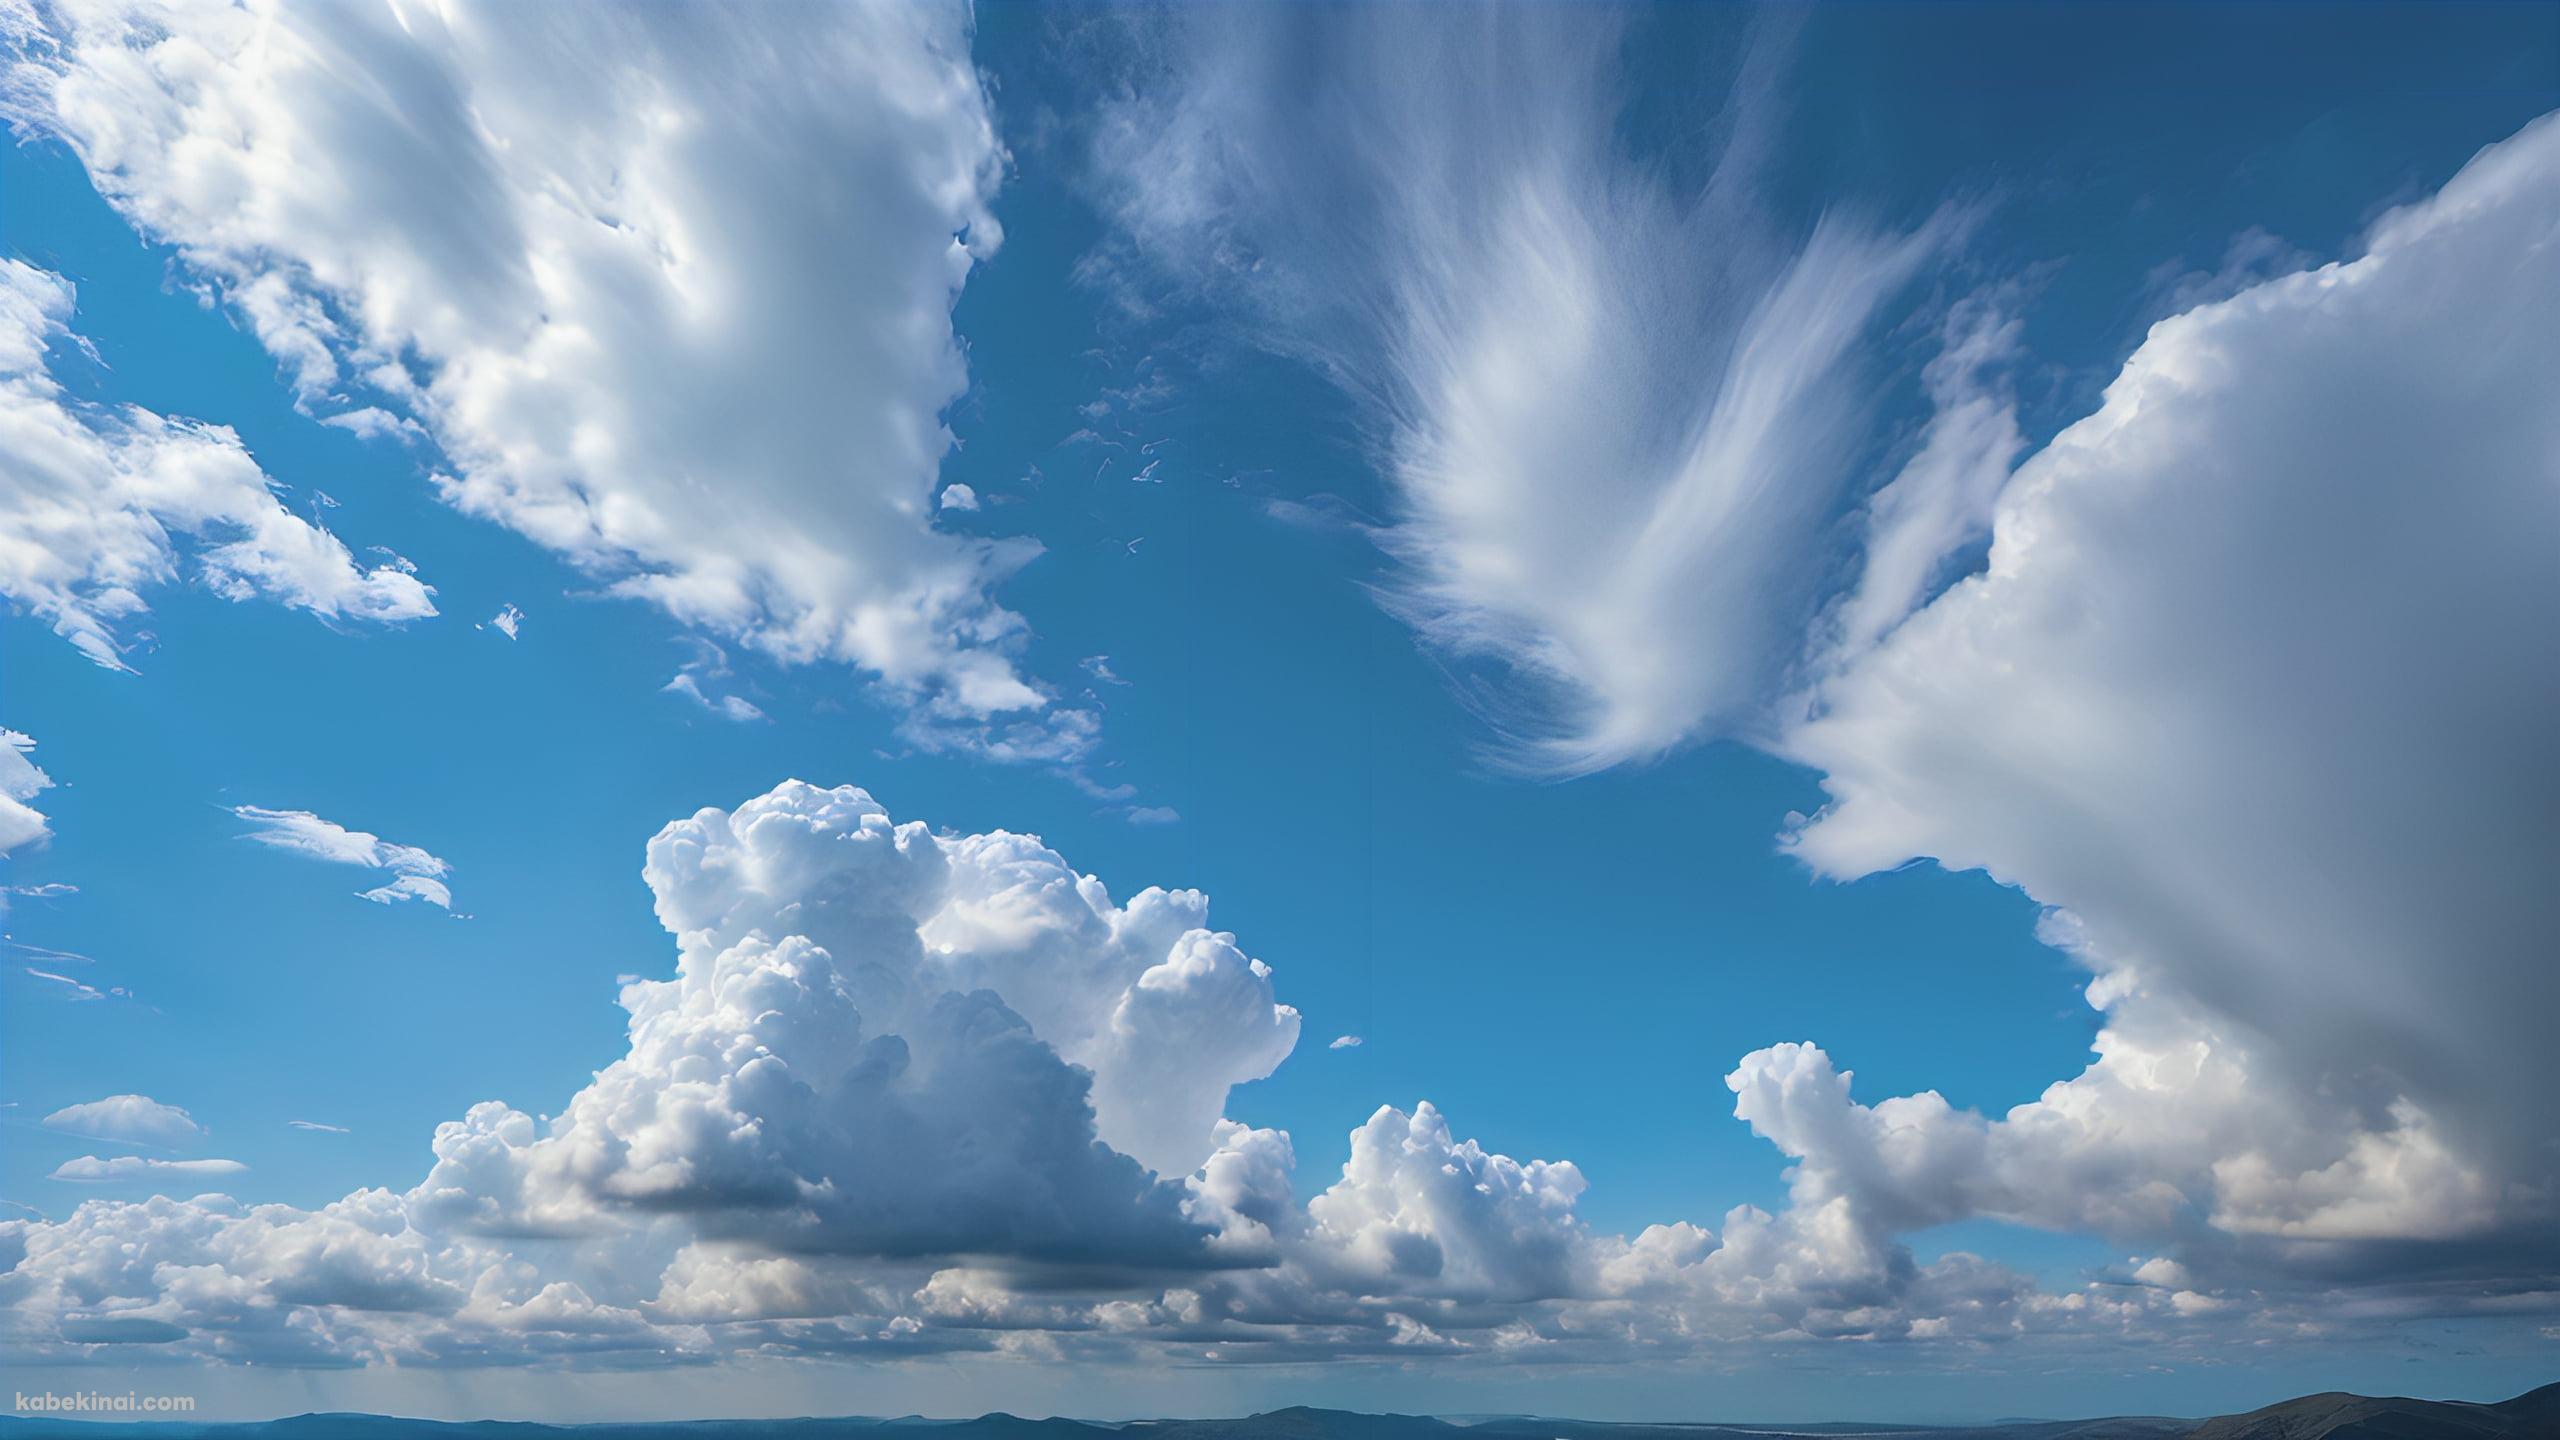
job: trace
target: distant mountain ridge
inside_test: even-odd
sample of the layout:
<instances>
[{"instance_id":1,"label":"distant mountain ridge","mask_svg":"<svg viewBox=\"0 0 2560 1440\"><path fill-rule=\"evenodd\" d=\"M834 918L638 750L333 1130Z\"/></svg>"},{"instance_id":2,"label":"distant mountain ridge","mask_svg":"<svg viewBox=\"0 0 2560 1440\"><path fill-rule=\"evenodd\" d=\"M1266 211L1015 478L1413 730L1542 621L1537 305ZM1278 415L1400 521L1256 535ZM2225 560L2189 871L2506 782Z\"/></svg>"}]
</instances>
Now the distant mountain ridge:
<instances>
[{"instance_id":1,"label":"distant mountain ridge","mask_svg":"<svg viewBox=\"0 0 2560 1440\"><path fill-rule=\"evenodd\" d=\"M1108 1423L1059 1418L1029 1419L999 1412L963 1420L857 1417L554 1424L504 1421L445 1422L359 1414L309 1414L262 1422L116 1421L0 1415L0 1440L642 1440L896 1440L901 1432L932 1430L932 1440L1779 1440L1797 1436L1809 1440L1986 1440L2560 1440L2560 1383L2493 1404L2360 1396L2336 1392L2301 1397L2245 1414L2206 1419L2121 1415L2079 1420L2006 1420L1976 1427L1842 1423L1617 1423L1516 1416L1472 1417L1462 1423L1431 1416L1364 1413L1296 1407L1235 1419L1174 1419Z\"/></svg>"}]
</instances>

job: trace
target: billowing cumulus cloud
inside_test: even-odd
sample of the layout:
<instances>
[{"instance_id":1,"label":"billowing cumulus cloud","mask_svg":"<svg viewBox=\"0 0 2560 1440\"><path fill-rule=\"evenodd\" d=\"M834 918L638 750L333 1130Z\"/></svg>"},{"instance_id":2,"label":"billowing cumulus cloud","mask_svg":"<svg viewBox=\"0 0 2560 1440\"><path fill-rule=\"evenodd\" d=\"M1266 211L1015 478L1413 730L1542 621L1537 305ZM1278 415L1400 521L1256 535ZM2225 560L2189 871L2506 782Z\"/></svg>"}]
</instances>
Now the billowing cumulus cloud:
<instances>
[{"instance_id":1,"label":"billowing cumulus cloud","mask_svg":"<svg viewBox=\"0 0 2560 1440\"><path fill-rule=\"evenodd\" d=\"M957 731L1047 704L1009 658L1024 628L987 593L1032 547L961 538L933 529L935 472L951 440L939 417L967 380L949 309L972 267L999 244L989 205L1002 162L959 4L767 5L733 17L669 7L169 5L150 0L83 0L14 15L22 57L8 77L8 107L21 126L70 145L99 189L143 234L174 247L275 354L306 408L373 435L422 428L442 452L438 489L457 508L508 525L678 617L790 661L849 660Z\"/></svg>"},{"instance_id":2,"label":"billowing cumulus cloud","mask_svg":"<svg viewBox=\"0 0 2560 1440\"><path fill-rule=\"evenodd\" d=\"M1594 1232L1576 1212L1586 1182L1568 1160L1516 1159L1459 1134L1431 1104L1381 1108L1352 1133L1340 1172L1319 1187L1289 1134L1225 1117L1229 1088L1269 1074L1294 1048L1300 1019L1195 892L1145 889L1121 902L1032 836L943 834L893 819L864 791L793 784L667 825L649 845L644 873L677 953L672 975L625 981L628 1047L548 1118L493 1100L436 1129L430 1169L407 1190L367 1189L316 1210L196 1197L90 1201L59 1222L0 1222L0 1295L13 1360L73 1364L123 1342L260 1366L618 1364L720 1356L1010 1354L1105 1363L1217 1352L1242 1364L1385 1356L1607 1362L1825 1335L1904 1340L2030 1334L2046 1339L2198 1324L2163 1288L2053 1292L1968 1256L1919 1265L1893 1232L1930 1217L1881 1203L1882 1186L1828 1181L1831 1157L1754 1097L1740 1108L1803 1164L1787 1211L1734 1208L1716 1229L1675 1221L1628 1238ZM202 1188L232 1162L83 1157L57 1179ZM1810 1057L1799 1112L1838 1130L1847 1082ZM382 842L306 827L313 848L373 855ZM145 1115L142 1097L113 1097L86 1109Z\"/></svg>"},{"instance_id":3,"label":"billowing cumulus cloud","mask_svg":"<svg viewBox=\"0 0 2560 1440\"><path fill-rule=\"evenodd\" d=\"M1621 23L1592 8L1332 12L1276 7L1178 13L1100 126L1097 168L1127 238L1099 267L1152 296L1237 306L1262 344L1312 362L1369 408L1402 512L1380 538L1403 563L1388 604L1438 647L1509 671L1493 710L1514 763L1564 774L1654 757L1701 734L1756 730L1818 604L1822 531L1850 489L1867 386L1855 357L1881 311L1958 227L1946 216L1901 234L1837 213L1797 234L1756 195L1772 55L1750 55L1710 139L1712 177L1686 190L1621 148ZM1946 456L1979 427L1969 418L1938 442Z\"/></svg>"},{"instance_id":4,"label":"billowing cumulus cloud","mask_svg":"<svg viewBox=\"0 0 2560 1440\"><path fill-rule=\"evenodd\" d=\"M102 665L124 669L118 625L146 609L146 592L188 576L228 599L266 598L330 619L396 622L435 615L430 588L398 567L361 568L338 538L289 510L235 434L226 428L165 417L137 407L87 404L71 398L52 372L57 353L84 354L87 344L70 329L74 296L69 282L13 259L0 258L0 593Z\"/></svg>"},{"instance_id":5,"label":"billowing cumulus cloud","mask_svg":"<svg viewBox=\"0 0 2560 1440\"><path fill-rule=\"evenodd\" d=\"M1858 1108L1820 1055L1763 1051L1736 1073L1747 1119L1804 1161L1802 1181L1903 1222L1986 1213L2172 1245L2199 1275L2436 1278L2464 1289L2549 1287L2560 1268L2549 1234L2560 1183L2560 1060L2543 1023L2560 1005L2548 938L2559 927L2560 777L2547 732L2560 707L2560 412L2548 402L2560 365L2560 121L2545 119L2478 156L2435 197L2383 216L2356 258L2252 285L2157 324L2091 414L2023 464L1999 497L1989 562L1825 681L1785 750L1821 770L1832 802L1794 834L1795 851L1826 874L1852 876L1922 857L1988 872L2056 908L2047 935L2098 972L2089 999L2107 1018L2089 1071L1997 1121L1953 1111L1929 1094Z\"/></svg>"},{"instance_id":6,"label":"billowing cumulus cloud","mask_svg":"<svg viewBox=\"0 0 2560 1440\"><path fill-rule=\"evenodd\" d=\"M43 1125L54 1130L101 1139L137 1142L172 1147L188 1146L207 1134L186 1110L137 1094L123 1094L61 1108L44 1117Z\"/></svg>"}]
</instances>

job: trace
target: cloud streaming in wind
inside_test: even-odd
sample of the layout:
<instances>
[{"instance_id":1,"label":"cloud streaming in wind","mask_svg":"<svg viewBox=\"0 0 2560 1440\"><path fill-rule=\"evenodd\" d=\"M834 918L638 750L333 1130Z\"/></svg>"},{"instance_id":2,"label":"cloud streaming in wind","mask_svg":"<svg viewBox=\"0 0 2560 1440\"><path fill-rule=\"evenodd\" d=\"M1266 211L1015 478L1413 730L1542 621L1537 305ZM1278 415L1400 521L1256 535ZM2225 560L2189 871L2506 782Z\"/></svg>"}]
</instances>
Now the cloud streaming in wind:
<instances>
[{"instance_id":1,"label":"cloud streaming in wind","mask_svg":"<svg viewBox=\"0 0 2560 1440\"><path fill-rule=\"evenodd\" d=\"M419 847L387 842L369 832L353 830L308 811L270 809L252 805L234 806L233 813L252 827L240 837L255 843L328 863L359 866L389 872L391 877L378 887L361 893L360 897L383 905L417 899L449 911L452 897L444 878L452 872L447 861Z\"/></svg>"},{"instance_id":2,"label":"cloud streaming in wind","mask_svg":"<svg viewBox=\"0 0 2560 1440\"><path fill-rule=\"evenodd\" d=\"M1589 7L1323 11L1283 8L1177 16L1143 53L1160 61L1099 124L1096 168L1125 237L1100 268L1130 286L1236 305L1261 343L1314 363L1368 408L1402 513L1379 538L1403 566L1384 597L1390 608L1449 655L1496 661L1509 675L1487 703L1510 763L1552 775L1653 758L1700 736L1759 731L1819 600L1821 529L1850 492L1868 388L1856 352L1885 308L1961 228L1953 211L1901 233L1837 212L1796 233L1757 194L1775 46L1762 46L1745 61L1720 124L1711 179L1684 192L1624 149L1616 131L1623 19Z\"/></svg>"}]
</instances>

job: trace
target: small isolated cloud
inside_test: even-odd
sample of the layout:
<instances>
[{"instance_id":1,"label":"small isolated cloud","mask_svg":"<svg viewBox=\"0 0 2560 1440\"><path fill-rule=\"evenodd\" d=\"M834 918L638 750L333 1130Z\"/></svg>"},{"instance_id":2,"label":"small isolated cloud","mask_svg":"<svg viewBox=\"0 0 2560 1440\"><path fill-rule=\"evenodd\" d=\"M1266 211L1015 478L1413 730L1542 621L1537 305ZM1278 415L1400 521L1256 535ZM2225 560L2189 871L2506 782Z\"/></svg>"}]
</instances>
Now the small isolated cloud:
<instances>
[{"instance_id":1,"label":"small isolated cloud","mask_svg":"<svg viewBox=\"0 0 2560 1440\"><path fill-rule=\"evenodd\" d=\"M416 900L447 909L451 908L450 889L440 880L422 875L405 874L396 877L388 884L358 893L360 898L379 904L393 904Z\"/></svg>"},{"instance_id":2,"label":"small isolated cloud","mask_svg":"<svg viewBox=\"0 0 2560 1440\"><path fill-rule=\"evenodd\" d=\"M946 486L940 493L939 508L946 511L976 511L980 509L980 502L974 488L964 483L955 482Z\"/></svg>"},{"instance_id":3,"label":"small isolated cloud","mask_svg":"<svg viewBox=\"0 0 2560 1440\"><path fill-rule=\"evenodd\" d=\"M181 1177L204 1177L227 1176L246 1172L249 1167L238 1161L222 1159L167 1160L134 1156L122 1156L103 1159L96 1156L84 1156L62 1163L47 1178L71 1183L111 1183Z\"/></svg>"},{"instance_id":4,"label":"small isolated cloud","mask_svg":"<svg viewBox=\"0 0 2560 1440\"><path fill-rule=\"evenodd\" d=\"M59 993L62 998L77 1002L131 997L130 992L122 987L96 988L65 974L23 966L24 971L29 977L60 987Z\"/></svg>"},{"instance_id":5,"label":"small isolated cloud","mask_svg":"<svg viewBox=\"0 0 2560 1440\"><path fill-rule=\"evenodd\" d=\"M60 882L47 882L39 884L0 888L0 893L23 898L44 899L64 898L78 893L78 886Z\"/></svg>"},{"instance_id":6,"label":"small isolated cloud","mask_svg":"<svg viewBox=\"0 0 2560 1440\"><path fill-rule=\"evenodd\" d=\"M385 884L360 893L361 898L384 904L416 899L450 910L451 895L442 878L452 873L448 862L421 848L387 842L372 833L353 830L306 811L275 810L251 805L235 806L233 813L254 827L240 838L318 860L394 872Z\"/></svg>"},{"instance_id":7,"label":"small isolated cloud","mask_svg":"<svg viewBox=\"0 0 2560 1440\"><path fill-rule=\"evenodd\" d=\"M680 696L707 712L736 723L748 723L767 719L765 711L743 697L726 691L721 684L732 676L725 650L708 642L697 642L695 657L681 666L678 673L662 689L663 693Z\"/></svg>"},{"instance_id":8,"label":"small isolated cloud","mask_svg":"<svg viewBox=\"0 0 2560 1440\"><path fill-rule=\"evenodd\" d=\"M504 605L488 622L477 628L496 630L512 641L518 638L524 613L512 603Z\"/></svg>"},{"instance_id":9,"label":"small isolated cloud","mask_svg":"<svg viewBox=\"0 0 2560 1440\"><path fill-rule=\"evenodd\" d=\"M162 1103L144 1095L127 1093L62 1108L45 1117L43 1123L48 1129L99 1139L166 1146L183 1146L203 1139L207 1133L185 1109Z\"/></svg>"},{"instance_id":10,"label":"small isolated cloud","mask_svg":"<svg viewBox=\"0 0 2560 1440\"><path fill-rule=\"evenodd\" d=\"M292 1119L285 1122L288 1127L301 1131L334 1134L348 1134L352 1132L346 1127L299 1119Z\"/></svg>"},{"instance_id":11,"label":"small isolated cloud","mask_svg":"<svg viewBox=\"0 0 2560 1440\"><path fill-rule=\"evenodd\" d=\"M1328 1049L1339 1050L1359 1048L1365 1043L1362 1036L1351 1034L1345 1034L1337 1037L1329 1043Z\"/></svg>"},{"instance_id":12,"label":"small isolated cloud","mask_svg":"<svg viewBox=\"0 0 2560 1440\"><path fill-rule=\"evenodd\" d=\"M424 438L426 432L415 420L394 414L379 407L366 407L322 418L320 423L328 427L343 429L363 440L395 439L405 442Z\"/></svg>"},{"instance_id":13,"label":"small isolated cloud","mask_svg":"<svg viewBox=\"0 0 2560 1440\"><path fill-rule=\"evenodd\" d=\"M54 782L26 756L36 743L31 737L13 730L0 729L0 855L5 855L17 847L45 839L51 833L45 816L27 803Z\"/></svg>"},{"instance_id":14,"label":"small isolated cloud","mask_svg":"<svg viewBox=\"0 0 2560 1440\"><path fill-rule=\"evenodd\" d=\"M1114 672L1108 655L1086 656L1079 665L1098 682L1113 685L1128 685L1128 681Z\"/></svg>"},{"instance_id":15,"label":"small isolated cloud","mask_svg":"<svg viewBox=\"0 0 2560 1440\"><path fill-rule=\"evenodd\" d=\"M691 701L704 710L735 722L746 723L768 718L760 708L742 697L732 694L714 695L705 691L696 676L689 672L681 672L663 687L664 692L678 695Z\"/></svg>"},{"instance_id":16,"label":"small isolated cloud","mask_svg":"<svg viewBox=\"0 0 2560 1440\"><path fill-rule=\"evenodd\" d=\"M1131 806L1124 813L1124 817L1130 824L1144 826L1167 825L1178 823L1181 817L1177 810L1169 806Z\"/></svg>"}]
</instances>

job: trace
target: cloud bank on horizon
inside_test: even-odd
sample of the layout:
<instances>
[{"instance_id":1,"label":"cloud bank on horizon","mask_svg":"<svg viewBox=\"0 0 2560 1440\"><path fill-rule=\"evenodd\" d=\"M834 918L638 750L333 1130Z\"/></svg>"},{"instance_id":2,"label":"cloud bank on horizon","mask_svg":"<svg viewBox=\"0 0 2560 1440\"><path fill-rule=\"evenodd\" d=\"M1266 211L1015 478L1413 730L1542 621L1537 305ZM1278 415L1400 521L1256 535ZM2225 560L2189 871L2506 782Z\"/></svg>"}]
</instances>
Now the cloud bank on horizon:
<instances>
[{"instance_id":1,"label":"cloud bank on horizon","mask_svg":"<svg viewBox=\"0 0 2560 1440\"><path fill-rule=\"evenodd\" d=\"M2370 227L2357 254L2197 304L2151 328L2091 413L2031 452L1999 374L2021 342L1994 285L1939 308L1922 436L1886 486L1856 495L1870 341L1967 233L1961 205L1902 228L1837 212L1800 235L1772 219L1756 171L1771 75L1746 61L1707 181L1688 195L1612 148L1619 33L1586 11L1490 11L1479 29L1381 9L1314 33L1300 11L1172 20L1093 132L1110 283L1215 309L1260 347L1317 366L1369 417L1395 499L1384 604L1431 646L1506 677L1490 712L1512 764L1572 776L1735 737L1816 771L1831 802L1782 838L1815 873L1842 880L1920 860L1988 872L2046 907L2045 938L2088 968L2096 1061L1999 1117L1922 1093L1872 1099L1815 1043L1754 1050L1726 1076L1736 1116L1788 1157L1787 1200L1610 1234L1582 1219L1579 1168L1487 1149L1427 1100L1370 1114L1338 1175L1302 1175L1291 1135L1229 1118L1230 1091L1276 1072L1301 1038L1281 981L1187 889L1114 897L1035 837L897 822L864 790L792 783L660 829L643 870L676 967L622 988L627 1047L551 1115L491 1100L436 1128L429 1168L314 1208L169 1193L0 1224L6 1352L22 1364L118 1363L120 1347L255 1366L630 1365L653 1359L995 1356L1034 1361L1616 1363L1830 1339L2082 1349L2196 1335L2316 1341L2410 1316L2547 1314L2560 1290L2560 1061L2548 1041L2560 794L2548 733L2560 705L2560 118L2539 119ZM1005 157L958 8L762 7L718 27L681 8L205 9L97 3L8 12L10 115L74 148L103 195L250 325L314 416L436 449L435 489L718 640L874 676L921 744L1072 764L1094 731L1021 661L1027 622L995 597L1031 548L939 528L980 497L938 476L966 373L950 307L999 234L990 206ZM67 281L0 260L0 405L34 436L0 503L47 543L0 550L0 589L102 664L182 546L218 593L383 622L432 618L428 588L291 514L227 431L68 402L50 368L73 337ZM444 859L305 812L236 806L257 844L381 873L366 899L451 905ZM2099 1236L2129 1255L2122 1272L2067 1288L1965 1253L1921 1263L1910 1235L1977 1218ZM52 1113L58 1130L184 1150L205 1138L186 1111L128 1093ZM231 1159L125 1155L66 1161L55 1180L190 1186L240 1171ZM0 850L45 839L25 737L0 733ZM731 720L764 717L701 658L667 688Z\"/></svg>"}]
</instances>

